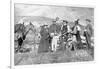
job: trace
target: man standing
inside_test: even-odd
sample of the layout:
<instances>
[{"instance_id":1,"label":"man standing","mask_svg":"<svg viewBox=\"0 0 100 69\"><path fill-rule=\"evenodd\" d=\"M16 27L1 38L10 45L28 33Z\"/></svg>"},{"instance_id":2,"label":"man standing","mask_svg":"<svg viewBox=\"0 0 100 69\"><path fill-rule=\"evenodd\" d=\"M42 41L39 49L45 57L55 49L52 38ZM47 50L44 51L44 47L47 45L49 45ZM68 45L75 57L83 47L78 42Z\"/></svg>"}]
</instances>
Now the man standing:
<instances>
[{"instance_id":1,"label":"man standing","mask_svg":"<svg viewBox=\"0 0 100 69\"><path fill-rule=\"evenodd\" d=\"M61 43L60 41L61 45L61 49L65 50L66 49L66 45L68 38L68 21L64 20L63 19L63 24L61 28Z\"/></svg>"},{"instance_id":2,"label":"man standing","mask_svg":"<svg viewBox=\"0 0 100 69\"><path fill-rule=\"evenodd\" d=\"M93 30L91 25L89 23L86 27L86 29L84 31L84 36L85 36L88 48L88 49L91 48L91 38L93 35Z\"/></svg>"},{"instance_id":3,"label":"man standing","mask_svg":"<svg viewBox=\"0 0 100 69\"><path fill-rule=\"evenodd\" d=\"M64 34L68 32L67 24L68 22L64 20L63 21L64 23L61 30L62 34Z\"/></svg>"},{"instance_id":4,"label":"man standing","mask_svg":"<svg viewBox=\"0 0 100 69\"><path fill-rule=\"evenodd\" d=\"M76 37L77 45L78 50L79 49L83 47L83 45L81 41L80 33L81 29L79 25L79 20L78 18L75 22L75 26L73 28L73 33Z\"/></svg>"}]
</instances>

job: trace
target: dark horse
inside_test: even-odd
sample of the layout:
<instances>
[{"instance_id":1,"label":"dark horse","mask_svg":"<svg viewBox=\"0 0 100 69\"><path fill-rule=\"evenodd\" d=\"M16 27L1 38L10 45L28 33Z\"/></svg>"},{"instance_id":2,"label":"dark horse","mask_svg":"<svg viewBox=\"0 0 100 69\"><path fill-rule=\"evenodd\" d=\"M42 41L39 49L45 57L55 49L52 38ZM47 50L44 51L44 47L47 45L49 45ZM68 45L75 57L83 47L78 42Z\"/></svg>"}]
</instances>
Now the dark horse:
<instances>
[{"instance_id":1,"label":"dark horse","mask_svg":"<svg viewBox=\"0 0 100 69\"><path fill-rule=\"evenodd\" d=\"M15 34L18 33L20 33L18 35L20 36L17 37L18 47L16 50L16 52L20 50L22 47L23 42L26 38L26 36L28 33L30 29L27 31L26 32L26 28L24 24L25 23L21 24L16 24L15 27Z\"/></svg>"}]
</instances>

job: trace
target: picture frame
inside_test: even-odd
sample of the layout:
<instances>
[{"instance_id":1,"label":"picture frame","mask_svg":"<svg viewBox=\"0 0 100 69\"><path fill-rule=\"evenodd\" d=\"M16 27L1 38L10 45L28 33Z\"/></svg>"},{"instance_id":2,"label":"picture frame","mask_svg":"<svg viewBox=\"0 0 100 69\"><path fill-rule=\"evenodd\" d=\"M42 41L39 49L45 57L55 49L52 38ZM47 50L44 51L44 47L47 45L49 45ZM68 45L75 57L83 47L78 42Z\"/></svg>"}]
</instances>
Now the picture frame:
<instances>
[{"instance_id":1,"label":"picture frame","mask_svg":"<svg viewBox=\"0 0 100 69\"><path fill-rule=\"evenodd\" d=\"M92 6L87 6L83 5L85 6L81 5L80 6L76 5L68 5L64 4L64 5L63 4L59 4L59 5L56 3L51 4L47 4L43 3L45 4L41 3L42 4L34 3L30 2L32 1L25 1L27 2L23 1L19 2L21 1L15 1L17 0L9 2L12 4L10 4L11 10L10 12L11 16L10 14L11 18L10 17L11 21L10 19L11 23L10 25L11 27L11 32L10 30L11 36L11 41L10 45L11 43L10 53L11 57L10 55L10 67L13 68L17 69L18 68L31 68L35 66L36 68L36 66L39 67L39 65L34 66L36 65L29 65L15 66L14 63L14 40L13 42L14 38L14 14L15 14L14 10L15 12L14 7L15 9L14 4L16 3L25 4L23 3L27 4L40 5L45 5L49 6L47 5L51 6L49 5L53 6L57 6L55 5L60 6L67 6L78 7L88 7L96 9ZM73 61L72 63L68 63L71 64L73 65ZM46 66L50 66L48 65L50 64L46 65ZM80 63L81 62L77 63L80 64ZM45 66L45 65L46 64L42 65ZM52 66L52 64L49 65ZM86 61L85 63L87 63ZM54 65L56 65L55 63ZM63 63L62 62L62 64L63 64ZM76 63L75 62L75 64L76 64ZM84 63L83 62L83 64L84 64ZM64 63L64 65L65 65L65 64Z\"/></svg>"}]
</instances>

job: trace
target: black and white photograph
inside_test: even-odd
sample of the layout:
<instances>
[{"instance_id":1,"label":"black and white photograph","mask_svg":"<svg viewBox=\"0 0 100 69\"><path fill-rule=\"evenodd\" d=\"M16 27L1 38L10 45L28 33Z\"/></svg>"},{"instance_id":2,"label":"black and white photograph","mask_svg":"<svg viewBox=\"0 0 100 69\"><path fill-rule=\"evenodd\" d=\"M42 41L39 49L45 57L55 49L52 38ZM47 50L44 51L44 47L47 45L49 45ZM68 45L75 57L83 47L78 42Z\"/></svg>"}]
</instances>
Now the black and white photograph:
<instances>
[{"instance_id":1,"label":"black and white photograph","mask_svg":"<svg viewBox=\"0 0 100 69\"><path fill-rule=\"evenodd\" d=\"M46 64L63 63L80 62L84 62L93 61L94 59L94 8L90 7L79 7L69 6L51 5L32 4L18 3L14 3L14 43L14 65L16 66L23 65L27 65Z\"/></svg>"}]
</instances>

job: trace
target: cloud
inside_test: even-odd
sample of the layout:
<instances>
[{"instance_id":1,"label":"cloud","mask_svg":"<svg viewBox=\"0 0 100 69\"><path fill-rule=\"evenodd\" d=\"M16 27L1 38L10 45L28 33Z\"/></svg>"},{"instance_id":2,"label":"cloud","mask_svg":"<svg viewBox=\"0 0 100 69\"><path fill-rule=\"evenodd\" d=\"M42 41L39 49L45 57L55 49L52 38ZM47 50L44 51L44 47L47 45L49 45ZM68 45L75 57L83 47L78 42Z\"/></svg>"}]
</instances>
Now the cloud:
<instances>
[{"instance_id":1,"label":"cloud","mask_svg":"<svg viewBox=\"0 0 100 69\"><path fill-rule=\"evenodd\" d=\"M89 8L82 8L72 7L68 7L58 6L60 7L56 6L51 6L39 5L35 5L21 4L15 4L15 16L40 16L52 18L59 17L62 19L74 20L78 18L93 17L93 9Z\"/></svg>"}]
</instances>

